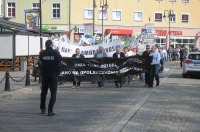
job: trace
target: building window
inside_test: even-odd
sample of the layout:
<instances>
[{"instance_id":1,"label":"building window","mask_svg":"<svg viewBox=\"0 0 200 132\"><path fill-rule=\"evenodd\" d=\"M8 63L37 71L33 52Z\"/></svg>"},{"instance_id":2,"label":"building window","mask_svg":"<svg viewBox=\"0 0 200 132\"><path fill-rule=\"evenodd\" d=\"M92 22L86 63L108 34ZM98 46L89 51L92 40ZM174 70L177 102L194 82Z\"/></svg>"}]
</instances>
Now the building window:
<instances>
[{"instance_id":1,"label":"building window","mask_svg":"<svg viewBox=\"0 0 200 132\"><path fill-rule=\"evenodd\" d=\"M155 21L158 22L162 22L162 13L155 13Z\"/></svg>"},{"instance_id":2,"label":"building window","mask_svg":"<svg viewBox=\"0 0 200 132\"><path fill-rule=\"evenodd\" d=\"M189 21L189 15L187 14L182 14L182 22L184 23L188 23Z\"/></svg>"},{"instance_id":3,"label":"building window","mask_svg":"<svg viewBox=\"0 0 200 132\"><path fill-rule=\"evenodd\" d=\"M107 9L103 9L103 12L102 9L99 9L98 14L98 19L101 20L102 20L102 12L103 14L103 19L106 20L108 19L108 13Z\"/></svg>"},{"instance_id":4,"label":"building window","mask_svg":"<svg viewBox=\"0 0 200 132\"><path fill-rule=\"evenodd\" d=\"M189 0L182 0L183 3L189 3Z\"/></svg>"},{"instance_id":5,"label":"building window","mask_svg":"<svg viewBox=\"0 0 200 132\"><path fill-rule=\"evenodd\" d=\"M52 11L53 9L53 18L60 18L60 4L56 3L54 3L53 6Z\"/></svg>"},{"instance_id":6,"label":"building window","mask_svg":"<svg viewBox=\"0 0 200 132\"><path fill-rule=\"evenodd\" d=\"M142 19L142 15L143 17L142 12L134 12L134 20L136 21L140 21L141 23Z\"/></svg>"},{"instance_id":7,"label":"building window","mask_svg":"<svg viewBox=\"0 0 200 132\"><path fill-rule=\"evenodd\" d=\"M16 15L15 11L16 13L15 7L15 3L13 3L9 2L8 4L7 2L7 16L10 17L15 17Z\"/></svg>"},{"instance_id":8,"label":"building window","mask_svg":"<svg viewBox=\"0 0 200 132\"><path fill-rule=\"evenodd\" d=\"M169 0L169 2L176 2L176 0Z\"/></svg>"},{"instance_id":9,"label":"building window","mask_svg":"<svg viewBox=\"0 0 200 132\"><path fill-rule=\"evenodd\" d=\"M116 20L121 21L121 11L113 11L112 14L112 20Z\"/></svg>"},{"instance_id":10,"label":"building window","mask_svg":"<svg viewBox=\"0 0 200 132\"><path fill-rule=\"evenodd\" d=\"M170 22L172 23L176 22L176 15L174 14L170 16Z\"/></svg>"},{"instance_id":11,"label":"building window","mask_svg":"<svg viewBox=\"0 0 200 132\"><path fill-rule=\"evenodd\" d=\"M38 3L33 3L32 5L32 9L36 9L34 10L40 9L40 4Z\"/></svg>"},{"instance_id":12,"label":"building window","mask_svg":"<svg viewBox=\"0 0 200 132\"><path fill-rule=\"evenodd\" d=\"M84 19L92 19L93 17L93 10L91 9L84 9Z\"/></svg>"}]
</instances>

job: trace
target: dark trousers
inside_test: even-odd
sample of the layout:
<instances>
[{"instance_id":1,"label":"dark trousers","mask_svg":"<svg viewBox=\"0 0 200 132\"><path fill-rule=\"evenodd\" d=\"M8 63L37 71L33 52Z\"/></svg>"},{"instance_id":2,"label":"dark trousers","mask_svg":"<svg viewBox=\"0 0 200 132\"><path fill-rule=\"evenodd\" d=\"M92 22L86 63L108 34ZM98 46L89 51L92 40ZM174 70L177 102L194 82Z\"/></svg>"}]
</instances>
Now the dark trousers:
<instances>
[{"instance_id":1,"label":"dark trousers","mask_svg":"<svg viewBox=\"0 0 200 132\"><path fill-rule=\"evenodd\" d=\"M152 87L153 86L154 78L156 79L156 83L159 84L159 74L160 64L153 64L155 65L151 65L150 68L150 76L149 85L148 83L149 87Z\"/></svg>"},{"instance_id":2,"label":"dark trousers","mask_svg":"<svg viewBox=\"0 0 200 132\"><path fill-rule=\"evenodd\" d=\"M160 62L161 65L160 70L162 73L164 70L164 63L162 59Z\"/></svg>"},{"instance_id":3,"label":"dark trousers","mask_svg":"<svg viewBox=\"0 0 200 132\"><path fill-rule=\"evenodd\" d=\"M183 57L180 57L180 67L182 67L183 59L184 61Z\"/></svg>"},{"instance_id":4,"label":"dark trousers","mask_svg":"<svg viewBox=\"0 0 200 132\"><path fill-rule=\"evenodd\" d=\"M73 86L80 86L80 82L73 82Z\"/></svg>"},{"instance_id":5,"label":"dark trousers","mask_svg":"<svg viewBox=\"0 0 200 132\"><path fill-rule=\"evenodd\" d=\"M149 84L150 76L150 70L149 68L147 72L145 72L145 83L148 84Z\"/></svg>"},{"instance_id":6,"label":"dark trousers","mask_svg":"<svg viewBox=\"0 0 200 132\"><path fill-rule=\"evenodd\" d=\"M58 73L56 72L49 72L42 76L42 85L41 96L41 100L40 109L46 109L46 96L48 92L48 88L50 89L51 95L49 102L48 108L48 112L53 112L53 107L55 103L56 99L57 89L58 77Z\"/></svg>"},{"instance_id":7,"label":"dark trousers","mask_svg":"<svg viewBox=\"0 0 200 132\"><path fill-rule=\"evenodd\" d=\"M122 80L118 80L120 81L114 81L117 88L118 87L122 87Z\"/></svg>"},{"instance_id":8,"label":"dark trousers","mask_svg":"<svg viewBox=\"0 0 200 132\"><path fill-rule=\"evenodd\" d=\"M105 83L105 80L101 80L103 81L98 82L98 87L104 87Z\"/></svg>"}]
</instances>

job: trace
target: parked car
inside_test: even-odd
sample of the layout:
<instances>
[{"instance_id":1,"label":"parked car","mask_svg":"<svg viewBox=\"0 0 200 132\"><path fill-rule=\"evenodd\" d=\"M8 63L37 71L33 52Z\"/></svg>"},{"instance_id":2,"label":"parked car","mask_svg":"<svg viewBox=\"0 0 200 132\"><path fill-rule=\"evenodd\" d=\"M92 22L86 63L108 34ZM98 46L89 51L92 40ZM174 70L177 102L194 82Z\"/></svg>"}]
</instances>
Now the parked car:
<instances>
[{"instance_id":1,"label":"parked car","mask_svg":"<svg viewBox=\"0 0 200 132\"><path fill-rule=\"evenodd\" d=\"M185 60L183 64L183 78L187 77L187 75L199 75L200 77L200 52L192 52L190 53L189 53L187 58Z\"/></svg>"}]
</instances>

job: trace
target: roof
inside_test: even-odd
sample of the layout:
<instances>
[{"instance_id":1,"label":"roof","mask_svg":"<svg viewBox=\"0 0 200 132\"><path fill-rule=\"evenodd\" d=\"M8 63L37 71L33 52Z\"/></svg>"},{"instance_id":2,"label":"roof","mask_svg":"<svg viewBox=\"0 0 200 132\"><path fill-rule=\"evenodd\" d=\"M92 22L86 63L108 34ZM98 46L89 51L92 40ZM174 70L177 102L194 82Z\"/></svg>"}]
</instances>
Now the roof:
<instances>
[{"instance_id":1,"label":"roof","mask_svg":"<svg viewBox=\"0 0 200 132\"><path fill-rule=\"evenodd\" d=\"M7 30L3 32L10 32L21 33L25 33L30 35L31 34L40 34L40 31L38 30L26 30L26 25L24 24L17 23L9 21L4 18L0 18L0 28L6 29ZM55 33L51 31L42 30L42 34L51 35ZM1 30L0 32L2 32Z\"/></svg>"}]
</instances>

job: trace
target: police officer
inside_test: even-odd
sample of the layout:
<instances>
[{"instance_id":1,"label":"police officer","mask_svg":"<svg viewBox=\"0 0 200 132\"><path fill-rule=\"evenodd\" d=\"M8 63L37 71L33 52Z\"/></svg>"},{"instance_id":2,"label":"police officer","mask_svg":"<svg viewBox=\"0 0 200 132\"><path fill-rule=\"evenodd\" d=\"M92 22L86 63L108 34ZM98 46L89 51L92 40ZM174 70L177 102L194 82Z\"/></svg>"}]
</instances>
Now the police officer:
<instances>
[{"instance_id":1,"label":"police officer","mask_svg":"<svg viewBox=\"0 0 200 132\"><path fill-rule=\"evenodd\" d=\"M51 95L48 107L48 116L52 116L56 115L53 112L53 107L55 103L56 99L57 89L58 76L60 72L60 67L59 65L62 57L58 51L53 49L53 45L51 40L47 40L45 44L46 48L45 50L41 51L40 55L39 56L40 61L41 59L42 67L42 82L41 99L41 105L40 103L41 114L45 114L46 112L46 104L45 106L47 91L48 93L48 88L50 89L51 93Z\"/></svg>"}]
</instances>

